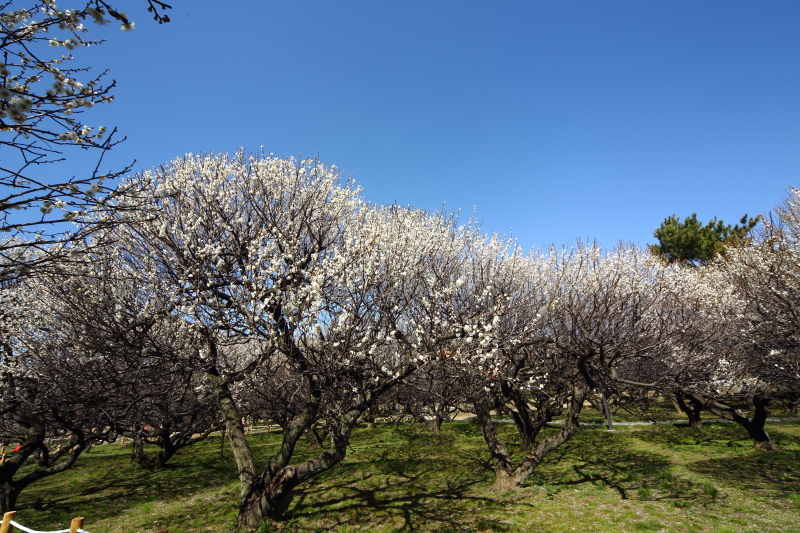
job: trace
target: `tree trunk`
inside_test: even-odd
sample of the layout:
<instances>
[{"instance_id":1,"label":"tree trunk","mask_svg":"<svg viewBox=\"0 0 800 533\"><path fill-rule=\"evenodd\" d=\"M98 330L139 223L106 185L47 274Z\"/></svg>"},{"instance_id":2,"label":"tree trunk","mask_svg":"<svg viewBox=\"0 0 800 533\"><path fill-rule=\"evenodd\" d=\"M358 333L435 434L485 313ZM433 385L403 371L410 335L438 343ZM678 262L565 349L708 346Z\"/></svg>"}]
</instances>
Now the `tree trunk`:
<instances>
[{"instance_id":1,"label":"tree trunk","mask_svg":"<svg viewBox=\"0 0 800 533\"><path fill-rule=\"evenodd\" d=\"M559 429L557 433L543 440L531 451L514 471L514 475L518 486L522 485L549 453L566 443L579 429L579 418L589 387L585 385L573 385L566 419L563 426Z\"/></svg>"},{"instance_id":2,"label":"tree trunk","mask_svg":"<svg viewBox=\"0 0 800 533\"><path fill-rule=\"evenodd\" d=\"M700 415L703 407L703 403L693 396L688 396L689 403L686 402L687 398L681 391L675 391L672 396L673 402L679 410L687 416L691 427L699 430L703 428L703 424Z\"/></svg>"},{"instance_id":3,"label":"tree trunk","mask_svg":"<svg viewBox=\"0 0 800 533\"><path fill-rule=\"evenodd\" d=\"M391 380L369 391L364 391L357 404L342 414L336 431L331 431L331 448L318 456L298 465L290 465L295 447L308 428L312 427L317 420L325 377L309 371L298 354L298 361L309 386L309 393L305 398L305 406L284 427L281 446L266 468L261 471L257 470L253 454L242 426L242 415L233 397L227 382L221 375L216 365L217 357L217 348L213 338L207 338L208 359L210 363L206 369L206 375L216 394L223 420L228 433L240 480L240 503L236 529L248 531L259 528L269 519L276 520L280 518L290 501L292 490L299 484L331 468L340 462L345 455L350 433L362 416L383 392L407 377L416 367L410 364ZM291 334L286 334L289 338L287 344L291 344Z\"/></svg>"},{"instance_id":4,"label":"tree trunk","mask_svg":"<svg viewBox=\"0 0 800 533\"><path fill-rule=\"evenodd\" d=\"M45 477L59 473L71 467L78 456L84 451L86 442L82 433L74 427L75 434L74 439L69 447L52 454L47 449L45 443L45 425L43 419L34 413L27 411L17 404L8 411L8 416L27 429L27 435L20 450L7 458L4 464L0 465L0 511L5 512L15 510L16 501L19 495L25 487ZM45 450L43 455L46 466L34 470L15 480L15 478L26 460L37 452ZM57 463L55 462L65 454L67 458Z\"/></svg>"},{"instance_id":5,"label":"tree trunk","mask_svg":"<svg viewBox=\"0 0 800 533\"><path fill-rule=\"evenodd\" d=\"M511 415L519 434L521 449L526 451L532 449L537 435L539 431L544 424L539 424L535 423L533 418L525 396L516 386L506 382L501 385L501 390L504 396L513 402L515 410L511 410Z\"/></svg>"},{"instance_id":6,"label":"tree trunk","mask_svg":"<svg viewBox=\"0 0 800 533\"><path fill-rule=\"evenodd\" d=\"M16 504L19 494L19 490L11 483L5 482L7 483L0 483L0 513L5 513L11 511L16 510Z\"/></svg>"},{"instance_id":7,"label":"tree trunk","mask_svg":"<svg viewBox=\"0 0 800 533\"><path fill-rule=\"evenodd\" d=\"M313 449L321 449L322 444L315 433L312 428L307 428L304 433L308 446L308 448Z\"/></svg>"},{"instance_id":8,"label":"tree trunk","mask_svg":"<svg viewBox=\"0 0 800 533\"><path fill-rule=\"evenodd\" d=\"M427 420L427 425L430 431L435 435L439 435L441 432L441 426L443 421L443 417L439 413L435 413L430 420Z\"/></svg>"},{"instance_id":9,"label":"tree trunk","mask_svg":"<svg viewBox=\"0 0 800 533\"><path fill-rule=\"evenodd\" d=\"M674 394L668 394L669 397L672 403L674 408L678 414L683 414L683 411L680 406L677 400L676 394L672 393Z\"/></svg>"},{"instance_id":10,"label":"tree trunk","mask_svg":"<svg viewBox=\"0 0 800 533\"><path fill-rule=\"evenodd\" d=\"M345 415L337 432L332 434L332 441L329 449L316 457L296 465L288 465L278 468L281 463L286 463L289 459L281 459L281 452L274 458L266 472L252 483L242 499L237 524L239 528L255 527L269 519L275 521L280 520L291 502L293 489L301 483L328 470L338 464L345 456L350 434L364 410L360 408L354 408ZM304 426L305 422L302 417L297 417L285 428L283 447L291 447L305 432ZM268 472L275 472L272 476Z\"/></svg>"},{"instance_id":11,"label":"tree trunk","mask_svg":"<svg viewBox=\"0 0 800 533\"><path fill-rule=\"evenodd\" d=\"M224 424L222 429L228 432L235 461L239 475L240 487L240 507L237 519L237 528L246 530L255 528L261 525L267 517L259 504L260 496L263 491L259 485L260 477L257 473L256 465L241 423L243 417L234 400L227 383L221 376L216 366L217 354L217 346L213 339L207 339L208 358L210 363L206 371L206 375L216 394ZM223 445L225 439L223 430L222 439Z\"/></svg>"},{"instance_id":12,"label":"tree trunk","mask_svg":"<svg viewBox=\"0 0 800 533\"><path fill-rule=\"evenodd\" d=\"M607 428L609 431L613 431L612 417L609 408L605 388L602 388L601 393L602 404L603 410L607 420Z\"/></svg>"},{"instance_id":13,"label":"tree trunk","mask_svg":"<svg viewBox=\"0 0 800 533\"><path fill-rule=\"evenodd\" d=\"M506 492L520 488L521 484L517 480L513 472L506 469L501 462L496 462L494 478L493 482L489 490L501 492Z\"/></svg>"},{"instance_id":14,"label":"tree trunk","mask_svg":"<svg viewBox=\"0 0 800 533\"><path fill-rule=\"evenodd\" d=\"M749 418L741 411L721 401L710 399L694 393L684 392L685 395L698 402L709 411L721 418L738 423L747 431L749 436L753 439L755 447L762 450L775 451L779 450L778 446L772 442L764 427L769 412L768 407L770 399L756 394L748 399L748 403L754 407L753 417Z\"/></svg>"},{"instance_id":15,"label":"tree trunk","mask_svg":"<svg viewBox=\"0 0 800 533\"><path fill-rule=\"evenodd\" d=\"M486 395L478 399L474 404L477 420L494 463L495 476L491 490L509 491L517 487L513 474L513 467L507 445L498 436L491 418L490 412L497 402L493 396Z\"/></svg>"},{"instance_id":16,"label":"tree trunk","mask_svg":"<svg viewBox=\"0 0 800 533\"><path fill-rule=\"evenodd\" d=\"M375 417L373 413L368 411L362 417L363 422L366 424L366 427L371 429L375 427Z\"/></svg>"},{"instance_id":17,"label":"tree trunk","mask_svg":"<svg viewBox=\"0 0 800 533\"><path fill-rule=\"evenodd\" d=\"M45 467L45 468L50 466L50 457L49 450L46 445L42 444L34 455L34 459L37 464L41 467Z\"/></svg>"},{"instance_id":18,"label":"tree trunk","mask_svg":"<svg viewBox=\"0 0 800 533\"><path fill-rule=\"evenodd\" d=\"M477 420L494 461L495 475L492 489L503 491L513 490L522 486L526 480L547 455L569 440L579 428L578 420L588 388L582 384L573 386L566 422L556 434L543 440L537 445L522 450L529 452L515 469L511 460L507 445L498 437L490 416L490 411L498 401L493 397L485 396L475 402Z\"/></svg>"},{"instance_id":19,"label":"tree trunk","mask_svg":"<svg viewBox=\"0 0 800 533\"><path fill-rule=\"evenodd\" d=\"M131 455L132 460L142 468L146 470L153 471L162 468L178 449L173 444L168 434L161 434L161 450L157 453L153 455L147 455L144 451L143 447L146 441L146 437L139 432L134 437L134 442L133 451Z\"/></svg>"},{"instance_id":20,"label":"tree trunk","mask_svg":"<svg viewBox=\"0 0 800 533\"><path fill-rule=\"evenodd\" d=\"M759 449L771 451L778 451L779 447L773 443L764 428L765 423L769 413L768 406L770 399L755 395L751 400L754 410L753 417L746 422L748 423L743 425L754 442L755 447Z\"/></svg>"}]
</instances>

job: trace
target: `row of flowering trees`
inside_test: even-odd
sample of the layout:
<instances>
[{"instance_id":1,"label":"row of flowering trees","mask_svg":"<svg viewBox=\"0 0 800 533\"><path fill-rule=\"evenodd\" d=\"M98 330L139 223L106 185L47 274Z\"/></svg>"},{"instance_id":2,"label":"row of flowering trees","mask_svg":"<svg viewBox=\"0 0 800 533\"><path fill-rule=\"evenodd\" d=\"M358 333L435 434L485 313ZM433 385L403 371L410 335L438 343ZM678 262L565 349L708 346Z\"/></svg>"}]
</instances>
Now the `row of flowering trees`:
<instances>
[{"instance_id":1,"label":"row of flowering trees","mask_svg":"<svg viewBox=\"0 0 800 533\"><path fill-rule=\"evenodd\" d=\"M240 480L238 527L246 529L281 515L295 486L335 466L345 455L352 428L384 399L413 396L435 412L448 402L472 406L495 464L495 487L506 489L520 487L546 456L578 431L580 412L590 395L645 387L698 402L741 423L760 447L772 447L762 423L770 400L797 398L797 311L796 190L778 211L781 224L767 225L761 237L731 253L725 262L701 270L664 264L657 256L628 245L610 251L591 244L526 253L512 240L484 234L473 222L399 206L377 207L364 201L357 187L320 162L239 153L234 156L189 156L138 177L124 189L141 191L132 210L130 196L110 224L104 224L85 245L73 243L33 275L7 278L2 294L2 410L5 436L25 436L20 452L0 467L2 510L12 509L19 492L32 481L68 468L90 443L128 435L135 440L133 459L146 468L159 468L179 449L205 436L220 419L229 436ZM283 426L282 441L273 458L259 465L241 424L243 416L271 418ZM515 421L522 453L513 455L494 428L493 417L505 413ZM317 455L299 463L293 455L300 438L321 425L326 435ZM750 418L724 401L746 395L756 407ZM556 433L541 439L540 432L553 417L563 413L567 421ZM33 456L40 468L20 478L19 466ZM159 444L161 453L147 456L143 443Z\"/></svg>"}]
</instances>

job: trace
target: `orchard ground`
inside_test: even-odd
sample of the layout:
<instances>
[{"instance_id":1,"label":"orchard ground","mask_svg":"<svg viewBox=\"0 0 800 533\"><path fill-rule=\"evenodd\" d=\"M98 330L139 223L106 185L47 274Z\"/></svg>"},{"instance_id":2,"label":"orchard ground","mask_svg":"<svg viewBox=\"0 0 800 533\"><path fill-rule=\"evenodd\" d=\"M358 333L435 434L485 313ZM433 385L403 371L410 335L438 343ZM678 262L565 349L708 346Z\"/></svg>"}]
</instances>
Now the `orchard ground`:
<instances>
[{"instance_id":1,"label":"orchard ground","mask_svg":"<svg viewBox=\"0 0 800 533\"><path fill-rule=\"evenodd\" d=\"M347 457L337 468L299 487L283 522L265 527L265 531L536 531L792 532L800 530L800 421L771 422L767 429L782 449L777 452L755 451L744 430L734 424L712 423L701 431L678 425L621 426L611 433L601 426L584 426L572 440L549 456L523 489L507 493L489 492L493 466L477 425L464 421L445 423L437 436L421 424L381 424L355 431ZM17 520L31 528L61 529L74 515L86 516L86 529L92 533L119 532L187 533L231 530L236 517L238 488L236 469L229 449L216 437L184 450L159 472L144 472L129 460L130 447L117 444L98 446L80 458L74 469L31 486L20 498ZM265 457L274 452L280 440L273 433L252 436L255 452ZM514 439L514 426L499 424L506 437ZM301 455L314 453L303 443Z\"/></svg>"}]
</instances>

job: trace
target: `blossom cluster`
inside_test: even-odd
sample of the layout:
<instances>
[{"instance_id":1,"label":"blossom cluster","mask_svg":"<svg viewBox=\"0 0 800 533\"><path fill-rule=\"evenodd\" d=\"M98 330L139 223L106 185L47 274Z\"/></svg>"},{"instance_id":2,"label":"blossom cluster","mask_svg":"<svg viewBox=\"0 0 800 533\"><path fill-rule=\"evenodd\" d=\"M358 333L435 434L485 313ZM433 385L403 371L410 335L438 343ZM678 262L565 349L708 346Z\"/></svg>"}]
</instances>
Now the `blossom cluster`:
<instances>
[{"instance_id":1,"label":"blossom cluster","mask_svg":"<svg viewBox=\"0 0 800 533\"><path fill-rule=\"evenodd\" d=\"M647 251L629 245L607 250L593 243L526 252L513 239L483 233L474 220L460 221L456 214L368 204L354 183L319 161L240 152L234 155L190 155L133 178L121 188L139 192L121 197L119 211L106 211L116 223L95 236L102 249L73 252L103 255L91 263L93 270L74 275L99 281L52 294L68 300L71 294L133 328L162 321L189 344L202 339L228 347L217 351L195 346L184 353L198 365L221 365L223 375L280 377L278 388L302 390L309 376L325 376L327 405L331 410L357 404L407 378L415 369L440 364L491 391L509 383L533 394L556 396L577 380L596 387L648 386L652 388L687 387L717 394L794 388L798 381L797 359L800 324L794 323L800 253L792 236L800 193L795 191L785 203L782 228L727 255L724 261L699 268L665 264ZM37 304L42 313L19 313L46 324L46 310L58 306ZM43 286L32 293L45 296L54 289ZM5 329L32 327L11 322Z\"/></svg>"}]
</instances>

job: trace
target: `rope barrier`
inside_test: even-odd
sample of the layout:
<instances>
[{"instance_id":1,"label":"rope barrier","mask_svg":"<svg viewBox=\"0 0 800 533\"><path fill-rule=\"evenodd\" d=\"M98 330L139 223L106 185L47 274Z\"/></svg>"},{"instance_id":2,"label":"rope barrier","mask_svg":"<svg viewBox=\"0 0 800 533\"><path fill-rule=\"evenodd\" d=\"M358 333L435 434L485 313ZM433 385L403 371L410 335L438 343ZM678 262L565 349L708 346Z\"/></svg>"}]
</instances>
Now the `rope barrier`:
<instances>
[{"instance_id":1,"label":"rope barrier","mask_svg":"<svg viewBox=\"0 0 800 533\"><path fill-rule=\"evenodd\" d=\"M82 528L84 524L84 517L79 517L73 518L69 528L55 531L40 531L31 529L20 524L14 520L17 511L8 511L3 516L2 523L0 523L0 533L12 533L13 529L17 529L26 533L90 533Z\"/></svg>"}]
</instances>

